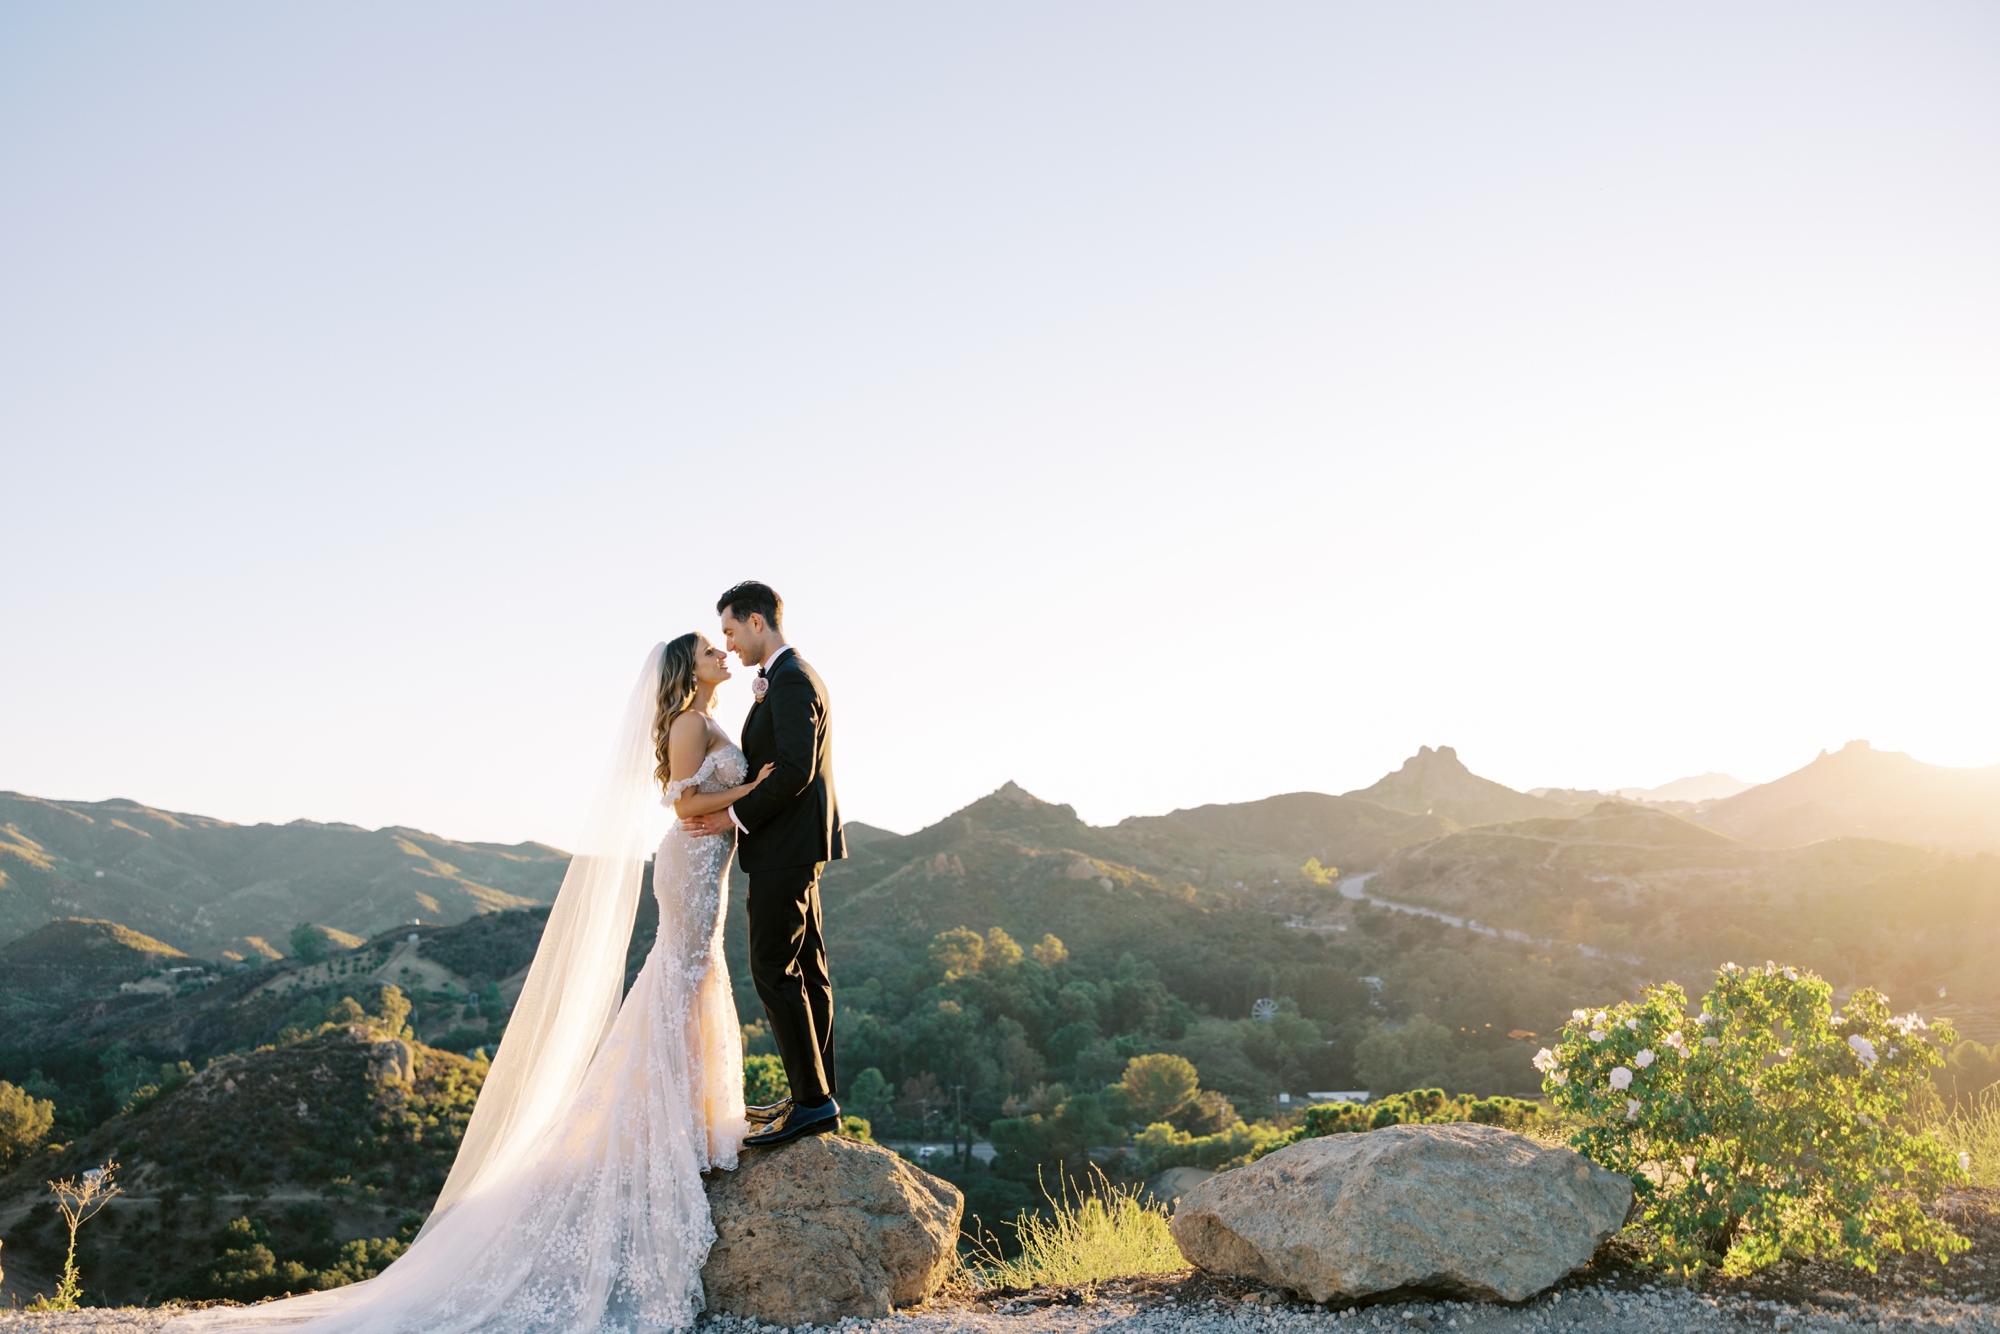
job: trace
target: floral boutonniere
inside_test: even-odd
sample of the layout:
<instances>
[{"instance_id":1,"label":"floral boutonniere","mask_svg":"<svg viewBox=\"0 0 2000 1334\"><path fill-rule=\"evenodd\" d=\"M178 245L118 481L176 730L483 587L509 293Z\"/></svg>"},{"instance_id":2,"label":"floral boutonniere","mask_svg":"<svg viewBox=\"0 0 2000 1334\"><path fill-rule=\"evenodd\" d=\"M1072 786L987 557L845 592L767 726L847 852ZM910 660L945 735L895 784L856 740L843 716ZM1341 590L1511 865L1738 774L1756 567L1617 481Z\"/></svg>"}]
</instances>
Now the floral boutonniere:
<instances>
[{"instance_id":1,"label":"floral boutonniere","mask_svg":"<svg viewBox=\"0 0 2000 1334\"><path fill-rule=\"evenodd\" d=\"M766 695L769 684L768 679L761 675L752 681L751 686L754 701L762 702Z\"/></svg>"}]
</instances>

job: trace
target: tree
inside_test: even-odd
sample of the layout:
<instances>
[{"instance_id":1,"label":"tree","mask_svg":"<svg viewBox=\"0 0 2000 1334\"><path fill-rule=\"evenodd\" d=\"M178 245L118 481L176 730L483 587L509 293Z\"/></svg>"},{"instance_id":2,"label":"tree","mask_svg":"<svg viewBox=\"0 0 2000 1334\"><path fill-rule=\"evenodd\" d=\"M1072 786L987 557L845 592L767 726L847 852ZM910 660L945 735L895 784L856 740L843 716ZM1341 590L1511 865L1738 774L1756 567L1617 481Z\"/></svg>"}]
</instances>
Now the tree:
<instances>
[{"instance_id":1,"label":"tree","mask_svg":"<svg viewBox=\"0 0 2000 1334\"><path fill-rule=\"evenodd\" d=\"M848 1083L842 1094L844 1108L872 1123L893 1114L891 1088L878 1067L866 1067Z\"/></svg>"},{"instance_id":2,"label":"tree","mask_svg":"<svg viewBox=\"0 0 2000 1334\"><path fill-rule=\"evenodd\" d=\"M1065 1100L1052 1116L1037 1114L992 1122L989 1135L997 1153L993 1171L1016 1181L1034 1182L1040 1173L1051 1173L1057 1180L1065 1169L1072 1175L1082 1173L1090 1147L1120 1143L1124 1134L1105 1114L1098 1096L1078 1095Z\"/></svg>"},{"instance_id":3,"label":"tree","mask_svg":"<svg viewBox=\"0 0 2000 1334\"><path fill-rule=\"evenodd\" d=\"M389 985L381 988L379 1010L381 1026L392 1036L408 1039L414 1036L406 1023L412 1008L411 1003L398 986Z\"/></svg>"},{"instance_id":4,"label":"tree","mask_svg":"<svg viewBox=\"0 0 2000 1334\"><path fill-rule=\"evenodd\" d=\"M995 926L986 933L982 966L987 972L1019 964L1023 957L1023 950L1002 928Z\"/></svg>"},{"instance_id":5,"label":"tree","mask_svg":"<svg viewBox=\"0 0 2000 1334\"><path fill-rule=\"evenodd\" d=\"M77 1177L48 1182L48 1186L68 1229L68 1249L57 1291L53 1297L38 1296L28 1310L77 1310L81 1296L80 1273L76 1258L78 1232L82 1224L100 1213L121 1190L116 1182L117 1162L112 1160Z\"/></svg>"},{"instance_id":6,"label":"tree","mask_svg":"<svg viewBox=\"0 0 2000 1334\"><path fill-rule=\"evenodd\" d=\"M1932 1080L1946 1098L1965 1105L1975 1102L1985 1090L2000 1082L2000 1043L1989 1047L1972 1040L1964 1040L1952 1048L1943 1068L1933 1073Z\"/></svg>"},{"instance_id":7,"label":"tree","mask_svg":"<svg viewBox=\"0 0 2000 1334\"><path fill-rule=\"evenodd\" d=\"M0 1081L0 1171L11 1170L33 1153L46 1141L53 1124L55 1107L51 1100L37 1098L11 1083Z\"/></svg>"},{"instance_id":8,"label":"tree","mask_svg":"<svg viewBox=\"0 0 2000 1334\"><path fill-rule=\"evenodd\" d=\"M1377 1097L1450 1082L1445 1071L1456 1044L1452 1031L1420 1014L1395 1030L1378 1023L1357 1046L1355 1059L1358 1078Z\"/></svg>"},{"instance_id":9,"label":"tree","mask_svg":"<svg viewBox=\"0 0 2000 1334\"><path fill-rule=\"evenodd\" d=\"M986 942L978 933L964 927L958 927L935 935L928 949L930 960L939 967L947 981L970 975L979 971L985 955Z\"/></svg>"},{"instance_id":10,"label":"tree","mask_svg":"<svg viewBox=\"0 0 2000 1334\"><path fill-rule=\"evenodd\" d=\"M920 1129L930 1113L938 1109L944 1100L943 1090L934 1073L925 1070L905 1080L894 1107L896 1114L905 1121L918 1125Z\"/></svg>"},{"instance_id":11,"label":"tree","mask_svg":"<svg viewBox=\"0 0 2000 1334\"><path fill-rule=\"evenodd\" d=\"M1164 1121L1194 1101L1200 1092L1197 1068L1184 1057L1162 1053L1135 1056L1127 1065L1120 1080L1112 1087L1122 1101L1129 1118L1142 1127Z\"/></svg>"},{"instance_id":12,"label":"tree","mask_svg":"<svg viewBox=\"0 0 2000 1334\"><path fill-rule=\"evenodd\" d=\"M310 923L302 923L292 929L289 940L294 956L308 964L316 964L326 960L329 953L327 939L319 929Z\"/></svg>"},{"instance_id":13,"label":"tree","mask_svg":"<svg viewBox=\"0 0 2000 1334\"><path fill-rule=\"evenodd\" d=\"M1051 969L1067 960L1068 952L1063 942L1054 934L1045 934L1040 942L1031 949L1032 959L1043 967Z\"/></svg>"},{"instance_id":14,"label":"tree","mask_svg":"<svg viewBox=\"0 0 2000 1334\"><path fill-rule=\"evenodd\" d=\"M744 1058L744 1091L746 1103L751 1106L767 1106L778 1102L790 1093L781 1058L774 1055L753 1055Z\"/></svg>"}]
</instances>

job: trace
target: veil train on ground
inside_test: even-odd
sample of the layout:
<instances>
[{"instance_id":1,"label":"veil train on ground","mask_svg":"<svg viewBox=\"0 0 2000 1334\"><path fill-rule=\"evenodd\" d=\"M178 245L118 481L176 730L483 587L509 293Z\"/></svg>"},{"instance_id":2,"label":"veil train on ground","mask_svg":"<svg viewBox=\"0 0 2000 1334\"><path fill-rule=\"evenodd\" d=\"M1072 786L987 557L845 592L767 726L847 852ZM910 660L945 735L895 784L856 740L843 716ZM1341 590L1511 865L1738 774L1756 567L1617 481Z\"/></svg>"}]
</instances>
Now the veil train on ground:
<instances>
[{"instance_id":1,"label":"veil train on ground","mask_svg":"<svg viewBox=\"0 0 2000 1334\"><path fill-rule=\"evenodd\" d=\"M654 645L627 701L612 752L522 989L495 1055L445 1185L410 1250L374 1280L253 1307L207 1309L177 1318L172 1329L214 1331L326 1320L334 1328L394 1325L394 1312L410 1300L417 1271L436 1269L436 1279L450 1281L453 1264L472 1257L431 1257L427 1246L458 1210L476 1208L482 1198L507 1190L533 1167L538 1148L579 1095L590 1067L618 1015L647 850L646 835L659 794L652 735L665 643Z\"/></svg>"}]
</instances>

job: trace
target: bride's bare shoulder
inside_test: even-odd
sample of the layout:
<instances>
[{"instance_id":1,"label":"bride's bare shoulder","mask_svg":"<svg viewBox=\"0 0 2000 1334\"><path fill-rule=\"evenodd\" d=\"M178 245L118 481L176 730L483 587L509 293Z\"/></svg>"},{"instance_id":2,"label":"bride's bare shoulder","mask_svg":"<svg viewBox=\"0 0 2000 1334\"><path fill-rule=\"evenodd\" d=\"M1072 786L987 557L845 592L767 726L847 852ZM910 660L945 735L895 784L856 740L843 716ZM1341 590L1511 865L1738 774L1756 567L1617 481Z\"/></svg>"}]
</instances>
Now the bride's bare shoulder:
<instances>
[{"instance_id":1,"label":"bride's bare shoulder","mask_svg":"<svg viewBox=\"0 0 2000 1334\"><path fill-rule=\"evenodd\" d=\"M674 756L676 767L684 763L697 763L715 745L708 734L709 720L691 711L686 711L675 717L668 727L668 745Z\"/></svg>"},{"instance_id":2,"label":"bride's bare shoulder","mask_svg":"<svg viewBox=\"0 0 2000 1334\"><path fill-rule=\"evenodd\" d=\"M733 743L724 729L711 718L690 710L679 715L670 723L669 738L671 744L692 748L698 745L701 750L692 753L704 756Z\"/></svg>"}]
</instances>

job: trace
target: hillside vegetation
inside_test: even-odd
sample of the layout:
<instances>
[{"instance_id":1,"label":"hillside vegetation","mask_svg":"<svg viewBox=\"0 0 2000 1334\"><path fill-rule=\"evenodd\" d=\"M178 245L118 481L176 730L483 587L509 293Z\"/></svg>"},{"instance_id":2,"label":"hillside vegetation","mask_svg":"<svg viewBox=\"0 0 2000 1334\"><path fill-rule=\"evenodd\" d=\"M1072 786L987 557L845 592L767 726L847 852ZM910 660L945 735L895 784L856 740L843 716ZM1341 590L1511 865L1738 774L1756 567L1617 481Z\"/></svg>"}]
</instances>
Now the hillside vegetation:
<instances>
[{"instance_id":1,"label":"hillside vegetation","mask_svg":"<svg viewBox=\"0 0 2000 1334\"><path fill-rule=\"evenodd\" d=\"M956 1140L960 1152L931 1166L968 1190L972 1212L990 1221L1035 1204L1037 1177L1096 1166L1126 1183L1163 1166L1239 1162L1297 1135L1405 1114L1530 1116L1496 1097L1537 1093L1531 1057L1573 1010L1767 955L1813 966L1841 989L1872 984L1990 1044L2000 1037L2000 995L1984 961L2000 943L2000 858L1848 836L1797 847L1763 847L1657 806L1528 798L1470 773L1447 747L1425 751L1361 795L1294 794L1095 826L1011 783L907 837L860 825L824 883L842 1102L886 1139ZM547 908L499 886L559 878L561 853L451 845L402 831L224 826L117 802L77 810L40 802L36 818L66 822L73 853L98 836L124 851L120 881L10 823L7 894L27 890L23 863L106 895L149 878L216 912L250 901L284 929L210 922L204 951L141 923L62 916L0 949L1 1095L55 1144L0 1181L0 1218L11 1266L33 1272L55 1232L36 1202L41 1179L118 1156L132 1185L85 1257L107 1296L254 1296L360 1278L391 1259L430 1206L547 919ZM468 919L453 925L386 924L366 939L300 909L340 865L351 896L456 886ZM765 1095L783 1087L748 972L740 874L724 931L753 1083ZM256 842L282 835L338 849L269 895L226 887L267 871ZM1996 1050L1970 1044L1952 1054L1946 1097L1960 1100L2000 1078ZM1365 1111L1308 1110L1310 1093L1351 1090L1410 1096ZM649 950L658 917L646 893L628 953L628 981ZM990 1170L963 1151L975 1134L999 1150ZM225 952L220 945L255 933L275 948ZM210 857L216 878L201 881L190 846ZM248 862L215 853L239 836Z\"/></svg>"},{"instance_id":2,"label":"hillside vegetation","mask_svg":"<svg viewBox=\"0 0 2000 1334\"><path fill-rule=\"evenodd\" d=\"M1668 813L1614 802L1573 818L1519 821L1465 830L1395 854L1369 888L1389 900L1440 909L1567 946L1582 944L1640 960L1646 976L1693 983L1724 962L1784 958L1810 966L1844 989L1870 984L1908 1001L1944 1002L1968 1033L1990 1040L2000 1035L2000 975L1990 964L2000 944L2000 856L1947 854L1873 839L1837 838L1795 848L1757 848Z\"/></svg>"}]
</instances>

